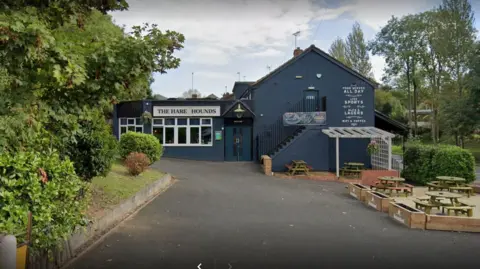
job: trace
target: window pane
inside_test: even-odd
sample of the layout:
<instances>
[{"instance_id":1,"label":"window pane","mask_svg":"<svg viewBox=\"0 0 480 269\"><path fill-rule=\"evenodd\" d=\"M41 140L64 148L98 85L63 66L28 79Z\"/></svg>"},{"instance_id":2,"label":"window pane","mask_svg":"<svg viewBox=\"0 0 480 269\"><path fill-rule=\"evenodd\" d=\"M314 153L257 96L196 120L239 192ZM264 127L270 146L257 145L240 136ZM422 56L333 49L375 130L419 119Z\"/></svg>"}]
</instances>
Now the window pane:
<instances>
[{"instance_id":1,"label":"window pane","mask_svg":"<svg viewBox=\"0 0 480 269\"><path fill-rule=\"evenodd\" d=\"M171 119L165 119L165 125L175 125L175 119L173 118L169 118Z\"/></svg>"},{"instance_id":2,"label":"window pane","mask_svg":"<svg viewBox=\"0 0 480 269\"><path fill-rule=\"evenodd\" d=\"M127 132L127 127L121 127L120 130L121 135L122 134Z\"/></svg>"},{"instance_id":3,"label":"window pane","mask_svg":"<svg viewBox=\"0 0 480 269\"><path fill-rule=\"evenodd\" d=\"M174 128L172 127L165 127L165 144L173 144L174 142Z\"/></svg>"},{"instance_id":4,"label":"window pane","mask_svg":"<svg viewBox=\"0 0 480 269\"><path fill-rule=\"evenodd\" d=\"M201 140L202 144L211 144L212 140L212 128L210 127L201 127Z\"/></svg>"},{"instance_id":5,"label":"window pane","mask_svg":"<svg viewBox=\"0 0 480 269\"><path fill-rule=\"evenodd\" d=\"M136 127L135 130L135 132L143 133L143 127Z\"/></svg>"},{"instance_id":6,"label":"window pane","mask_svg":"<svg viewBox=\"0 0 480 269\"><path fill-rule=\"evenodd\" d=\"M163 119L153 119L153 124L156 125L163 125Z\"/></svg>"},{"instance_id":7,"label":"window pane","mask_svg":"<svg viewBox=\"0 0 480 269\"><path fill-rule=\"evenodd\" d=\"M189 119L190 123L190 125L200 125L200 119Z\"/></svg>"},{"instance_id":8,"label":"window pane","mask_svg":"<svg viewBox=\"0 0 480 269\"><path fill-rule=\"evenodd\" d=\"M128 131L135 131L135 126L128 126Z\"/></svg>"},{"instance_id":9,"label":"window pane","mask_svg":"<svg viewBox=\"0 0 480 269\"><path fill-rule=\"evenodd\" d=\"M190 144L199 144L200 130L200 128L198 127L191 127L190 130Z\"/></svg>"},{"instance_id":10,"label":"window pane","mask_svg":"<svg viewBox=\"0 0 480 269\"><path fill-rule=\"evenodd\" d=\"M135 119L128 119L128 124L130 125L134 125L135 123Z\"/></svg>"},{"instance_id":11,"label":"window pane","mask_svg":"<svg viewBox=\"0 0 480 269\"><path fill-rule=\"evenodd\" d=\"M211 123L211 119L202 119L202 125L210 125Z\"/></svg>"},{"instance_id":12,"label":"window pane","mask_svg":"<svg viewBox=\"0 0 480 269\"><path fill-rule=\"evenodd\" d=\"M127 125L127 119L125 118L121 118L120 121L120 125Z\"/></svg>"},{"instance_id":13,"label":"window pane","mask_svg":"<svg viewBox=\"0 0 480 269\"><path fill-rule=\"evenodd\" d=\"M141 118L136 118L135 121L136 121L136 125L143 125L142 120Z\"/></svg>"},{"instance_id":14,"label":"window pane","mask_svg":"<svg viewBox=\"0 0 480 269\"><path fill-rule=\"evenodd\" d=\"M163 127L153 127L153 135L159 140L162 145L163 143Z\"/></svg>"},{"instance_id":15,"label":"window pane","mask_svg":"<svg viewBox=\"0 0 480 269\"><path fill-rule=\"evenodd\" d=\"M177 119L177 125L187 125L187 119Z\"/></svg>"},{"instance_id":16,"label":"window pane","mask_svg":"<svg viewBox=\"0 0 480 269\"><path fill-rule=\"evenodd\" d=\"M186 144L187 142L187 128L185 127L181 127L179 128L178 129L178 144Z\"/></svg>"}]
</instances>

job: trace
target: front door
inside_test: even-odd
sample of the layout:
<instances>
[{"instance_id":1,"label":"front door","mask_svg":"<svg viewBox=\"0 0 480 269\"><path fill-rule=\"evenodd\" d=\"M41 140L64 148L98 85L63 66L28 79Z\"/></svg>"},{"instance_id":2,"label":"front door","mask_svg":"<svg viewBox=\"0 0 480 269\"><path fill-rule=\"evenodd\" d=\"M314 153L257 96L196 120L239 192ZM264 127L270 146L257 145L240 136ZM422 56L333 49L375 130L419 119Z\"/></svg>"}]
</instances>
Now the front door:
<instances>
[{"instance_id":1,"label":"front door","mask_svg":"<svg viewBox=\"0 0 480 269\"><path fill-rule=\"evenodd\" d=\"M303 98L304 102L304 112L309 112L320 111L319 108L318 91L314 90L307 90L303 92L305 93L304 94Z\"/></svg>"},{"instance_id":2,"label":"front door","mask_svg":"<svg viewBox=\"0 0 480 269\"><path fill-rule=\"evenodd\" d=\"M252 136L251 131L252 131L251 127L243 126L226 126L225 129L225 161L252 161L251 146Z\"/></svg>"}]
</instances>

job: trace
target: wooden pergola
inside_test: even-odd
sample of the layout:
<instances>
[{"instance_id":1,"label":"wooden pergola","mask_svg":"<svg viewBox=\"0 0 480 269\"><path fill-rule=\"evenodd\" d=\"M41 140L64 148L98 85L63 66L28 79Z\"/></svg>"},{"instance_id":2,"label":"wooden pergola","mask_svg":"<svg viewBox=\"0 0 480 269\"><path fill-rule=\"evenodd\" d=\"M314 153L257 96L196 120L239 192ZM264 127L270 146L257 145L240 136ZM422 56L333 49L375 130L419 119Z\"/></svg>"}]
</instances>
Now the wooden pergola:
<instances>
[{"instance_id":1,"label":"wooden pergola","mask_svg":"<svg viewBox=\"0 0 480 269\"><path fill-rule=\"evenodd\" d=\"M392 138L396 136L391 133L382 130L374 127L330 127L321 131L331 138L336 138L336 175L339 179L339 139L342 138L381 138L388 146L388 168L390 171L392 164L392 152L391 154Z\"/></svg>"}]
</instances>

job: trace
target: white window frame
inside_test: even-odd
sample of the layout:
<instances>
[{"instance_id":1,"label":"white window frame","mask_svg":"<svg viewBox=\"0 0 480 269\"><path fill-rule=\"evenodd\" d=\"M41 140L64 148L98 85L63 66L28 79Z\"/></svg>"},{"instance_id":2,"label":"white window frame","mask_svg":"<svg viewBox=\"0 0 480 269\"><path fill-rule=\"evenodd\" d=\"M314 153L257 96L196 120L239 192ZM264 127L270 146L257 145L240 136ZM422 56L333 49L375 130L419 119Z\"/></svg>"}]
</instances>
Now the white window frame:
<instances>
[{"instance_id":1,"label":"white window frame","mask_svg":"<svg viewBox=\"0 0 480 269\"><path fill-rule=\"evenodd\" d=\"M175 147L209 147L213 146L214 135L213 128L213 118L206 118L188 117L170 118L166 118L156 117L152 119L151 130L152 135L153 133L153 127L160 127L163 129L162 134L163 135L162 139L163 143L162 145L166 147L174 146ZM210 127L211 137L211 141L207 144L202 144L202 138L201 140L202 131L201 133L202 127ZM199 127L199 144L194 144L190 143L191 133L191 127ZM174 144L169 144L165 143L166 141L166 128L174 128ZM186 128L186 142L188 143L183 144L179 144L178 141L179 136L178 135L179 128ZM175 125L165 125L165 121L168 119L175 119ZM178 125L178 119L187 119L187 125ZM199 119L199 125L191 125L190 122L191 119ZM162 124L156 124L153 122L157 119L162 119ZM205 120L210 120L210 124L203 124L202 121Z\"/></svg>"},{"instance_id":2,"label":"white window frame","mask_svg":"<svg viewBox=\"0 0 480 269\"><path fill-rule=\"evenodd\" d=\"M139 129L140 127L142 131L140 132L143 133L144 131L144 125L142 124L136 124L136 119L140 118L139 117L135 118L129 117L121 117L123 118L118 118L118 128L119 140L121 136L122 135L121 130L122 127L126 127L127 129L126 133L129 132L128 127L129 127L133 126L135 130L134 132L136 132L137 126ZM126 125L124 124L122 125L122 119L126 119L127 123ZM132 124L128 124L129 120L133 120L135 122Z\"/></svg>"}]
</instances>

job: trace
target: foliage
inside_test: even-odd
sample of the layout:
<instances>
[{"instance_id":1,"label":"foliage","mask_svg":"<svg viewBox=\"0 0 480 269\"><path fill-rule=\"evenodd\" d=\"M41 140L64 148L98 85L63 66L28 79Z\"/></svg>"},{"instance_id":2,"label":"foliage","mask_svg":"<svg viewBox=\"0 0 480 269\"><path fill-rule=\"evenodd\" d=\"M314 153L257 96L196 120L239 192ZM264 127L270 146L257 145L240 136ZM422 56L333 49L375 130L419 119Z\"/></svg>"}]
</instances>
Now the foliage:
<instances>
[{"instance_id":1,"label":"foliage","mask_svg":"<svg viewBox=\"0 0 480 269\"><path fill-rule=\"evenodd\" d=\"M345 43L346 47L346 51L347 61L354 70L366 77L373 78L372 67L369 56L366 42L364 38L364 35L359 23L355 23L352 28L352 32L348 35Z\"/></svg>"},{"instance_id":2,"label":"foliage","mask_svg":"<svg viewBox=\"0 0 480 269\"><path fill-rule=\"evenodd\" d=\"M136 176L140 174L145 170L147 169L150 164L150 160L147 156L146 154L137 152L132 152L127 155L127 156L124 161L125 166L126 166L129 173L130 174Z\"/></svg>"},{"instance_id":3,"label":"foliage","mask_svg":"<svg viewBox=\"0 0 480 269\"><path fill-rule=\"evenodd\" d=\"M468 151L455 146L445 145L440 145L436 146L417 143L412 143L407 145L404 156L404 169L401 175L410 181L422 184L428 183L433 180L438 176L456 176L465 178L469 182L475 180L475 161L473 155Z\"/></svg>"},{"instance_id":4,"label":"foliage","mask_svg":"<svg viewBox=\"0 0 480 269\"><path fill-rule=\"evenodd\" d=\"M147 123L151 123L152 119L152 114L150 112L146 111L144 112L143 112L141 116L142 122Z\"/></svg>"},{"instance_id":5,"label":"foliage","mask_svg":"<svg viewBox=\"0 0 480 269\"><path fill-rule=\"evenodd\" d=\"M102 113L98 110L92 110L86 109L79 116L79 121L80 129L69 142L64 152L74 163L75 170L78 176L85 180L91 180L93 177L101 175L105 176L109 171L117 154L117 140L111 133L110 126L106 123Z\"/></svg>"},{"instance_id":6,"label":"foliage","mask_svg":"<svg viewBox=\"0 0 480 269\"><path fill-rule=\"evenodd\" d=\"M406 110L403 106L400 100L397 99L392 93L392 91L386 91L378 89L375 92L375 109L391 117L396 120L404 122L405 120Z\"/></svg>"},{"instance_id":7,"label":"foliage","mask_svg":"<svg viewBox=\"0 0 480 269\"><path fill-rule=\"evenodd\" d=\"M372 155L378 152L379 150L379 146L376 142L375 140L371 140L371 141L367 146L367 151L368 155Z\"/></svg>"},{"instance_id":8,"label":"foliage","mask_svg":"<svg viewBox=\"0 0 480 269\"><path fill-rule=\"evenodd\" d=\"M148 134L132 132L128 132L121 135L120 144L120 155L124 160L131 152L137 152L146 154L151 161L152 162L159 160L163 152L162 146L159 141L155 136Z\"/></svg>"},{"instance_id":9,"label":"foliage","mask_svg":"<svg viewBox=\"0 0 480 269\"><path fill-rule=\"evenodd\" d=\"M13 154L7 153L0 154L0 180L2 187L0 198L0 231L13 234L25 233L27 225L27 213L31 210L33 218L32 236L33 240L32 247L34 251L51 249L64 237L70 234L76 226L83 224L83 214L86 204L86 200L79 197L79 193L86 185L76 176L72 162L68 160L61 160L57 152L48 152L41 154L31 151L26 151ZM21 240L26 238L18 238Z\"/></svg>"},{"instance_id":10,"label":"foliage","mask_svg":"<svg viewBox=\"0 0 480 269\"><path fill-rule=\"evenodd\" d=\"M342 38L336 38L338 39L334 40L330 47L329 52L330 56L331 56L345 65L349 67L351 67L351 63L348 58L347 56L346 45Z\"/></svg>"},{"instance_id":11,"label":"foliage","mask_svg":"<svg viewBox=\"0 0 480 269\"><path fill-rule=\"evenodd\" d=\"M182 93L182 97L185 98L193 98L193 95L195 95L198 97L196 98L201 98L202 96L201 92L196 89L190 89Z\"/></svg>"}]
</instances>

